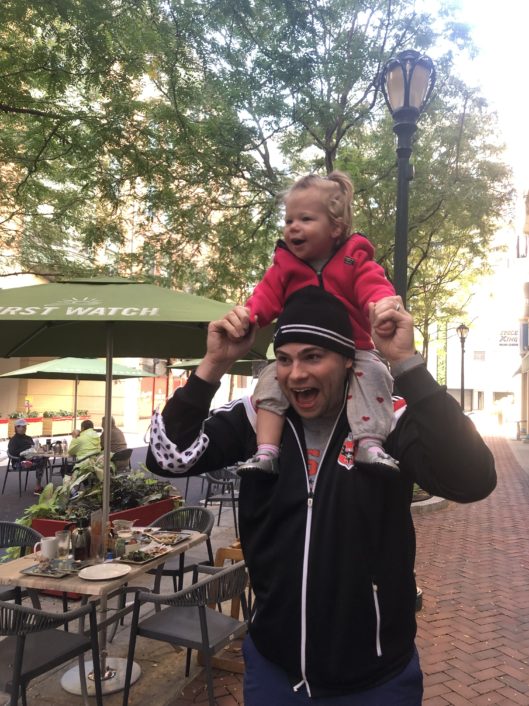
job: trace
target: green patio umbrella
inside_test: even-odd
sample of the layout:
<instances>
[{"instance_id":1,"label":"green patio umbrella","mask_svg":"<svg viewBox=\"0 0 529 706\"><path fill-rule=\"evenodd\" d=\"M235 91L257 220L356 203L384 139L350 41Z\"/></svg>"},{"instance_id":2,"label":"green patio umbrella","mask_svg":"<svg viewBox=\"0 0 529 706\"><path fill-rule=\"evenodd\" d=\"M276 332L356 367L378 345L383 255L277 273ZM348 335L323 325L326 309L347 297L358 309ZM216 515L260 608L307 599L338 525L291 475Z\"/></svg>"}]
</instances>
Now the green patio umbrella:
<instances>
[{"instance_id":1,"label":"green patio umbrella","mask_svg":"<svg viewBox=\"0 0 529 706\"><path fill-rule=\"evenodd\" d=\"M33 379L51 379L72 380L74 384L74 405L72 426L75 428L77 412L78 385L81 380L96 381L104 381L106 377L106 362L101 359L92 359L68 357L46 361L2 374L0 378ZM154 374L120 364L112 361L112 379L119 379L147 377L155 377Z\"/></svg>"},{"instance_id":2,"label":"green patio umbrella","mask_svg":"<svg viewBox=\"0 0 529 706\"><path fill-rule=\"evenodd\" d=\"M263 364L275 361L275 354L271 343L267 350L265 359L242 359L235 362L229 370L227 374L236 375L241 375L257 377ZM200 364L201 359L197 358L193 359L184 359L175 361L168 369L194 370Z\"/></svg>"},{"instance_id":3,"label":"green patio umbrella","mask_svg":"<svg viewBox=\"0 0 529 706\"><path fill-rule=\"evenodd\" d=\"M52 283L4 290L0 290L0 357L25 356L62 356L66 354L83 357L106 356L105 431L106 438L110 437L112 362L113 357L169 357L194 358L203 356L206 349L207 326L210 321L223 317L232 307L228 304L166 289L150 284L117 278L93 278L64 280ZM106 445L104 451L105 476L102 505L104 527L108 519L109 503L109 490L110 446ZM250 357L264 358L271 338L271 327L260 330Z\"/></svg>"}]
</instances>

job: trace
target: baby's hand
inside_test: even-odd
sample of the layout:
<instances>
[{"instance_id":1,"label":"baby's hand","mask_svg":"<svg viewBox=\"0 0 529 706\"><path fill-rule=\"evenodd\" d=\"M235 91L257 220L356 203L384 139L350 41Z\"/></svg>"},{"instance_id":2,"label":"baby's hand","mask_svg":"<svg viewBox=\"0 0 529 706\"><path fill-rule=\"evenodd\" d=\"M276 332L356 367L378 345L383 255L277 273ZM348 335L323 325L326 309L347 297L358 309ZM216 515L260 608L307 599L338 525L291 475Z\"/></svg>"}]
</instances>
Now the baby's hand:
<instances>
[{"instance_id":1,"label":"baby's hand","mask_svg":"<svg viewBox=\"0 0 529 706\"><path fill-rule=\"evenodd\" d=\"M247 335L250 330L251 321L249 317L250 313L249 308L236 305L226 316L223 322L223 328L228 339L234 342L238 342Z\"/></svg>"}]
</instances>

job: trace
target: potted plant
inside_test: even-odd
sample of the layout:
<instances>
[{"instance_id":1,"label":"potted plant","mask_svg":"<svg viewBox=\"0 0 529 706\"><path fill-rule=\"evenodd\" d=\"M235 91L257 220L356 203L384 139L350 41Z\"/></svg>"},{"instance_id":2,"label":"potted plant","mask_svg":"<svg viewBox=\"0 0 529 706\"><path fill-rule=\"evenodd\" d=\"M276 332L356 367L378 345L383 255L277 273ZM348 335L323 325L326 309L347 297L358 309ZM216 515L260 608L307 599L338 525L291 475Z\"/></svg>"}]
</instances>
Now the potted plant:
<instances>
[{"instance_id":1,"label":"potted plant","mask_svg":"<svg viewBox=\"0 0 529 706\"><path fill-rule=\"evenodd\" d=\"M49 437L56 435L63 435L71 433L73 420L73 412L66 410L46 410L43 414L43 435Z\"/></svg>"},{"instance_id":2,"label":"potted plant","mask_svg":"<svg viewBox=\"0 0 529 706\"><path fill-rule=\"evenodd\" d=\"M54 487L51 483L46 486L40 496L37 503L27 508L17 522L31 526L45 536L53 535L56 530L69 526L83 516L89 518L92 512L102 507L103 454L86 459L74 472L71 477L67 476L61 486ZM117 474L112 463L110 487L110 519L135 519L139 526L144 526L181 503L181 497L169 483L150 477L144 467L137 471Z\"/></svg>"}]
</instances>

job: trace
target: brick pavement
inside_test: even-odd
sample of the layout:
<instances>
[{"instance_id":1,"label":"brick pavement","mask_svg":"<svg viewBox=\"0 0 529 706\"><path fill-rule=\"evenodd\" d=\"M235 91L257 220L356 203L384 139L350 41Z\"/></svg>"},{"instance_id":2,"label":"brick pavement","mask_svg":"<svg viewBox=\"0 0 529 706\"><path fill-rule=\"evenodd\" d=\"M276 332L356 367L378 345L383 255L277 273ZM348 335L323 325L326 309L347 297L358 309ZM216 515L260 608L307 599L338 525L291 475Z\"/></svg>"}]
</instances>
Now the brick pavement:
<instances>
[{"instance_id":1,"label":"brick pavement","mask_svg":"<svg viewBox=\"0 0 529 706\"><path fill-rule=\"evenodd\" d=\"M423 609L419 615L418 645L425 678L425 706L529 705L529 571L527 509L529 505L529 477L511 452L508 441L500 437L488 437L487 442L495 456L498 475L498 486L492 495L484 501L467 505L450 504L448 508L416 519L418 549L416 566L418 583L424 590Z\"/></svg>"},{"instance_id":2,"label":"brick pavement","mask_svg":"<svg viewBox=\"0 0 529 706\"><path fill-rule=\"evenodd\" d=\"M495 456L498 473L498 486L492 495L484 501L467 505L449 504L446 509L414 516L417 533L417 580L423 591L423 609L418 615L418 644L424 676L425 689L424 706L529 706L529 570L527 509L529 505L529 476L513 455L506 438L488 436L487 441ZM243 706L242 675L215 670L215 687L218 706ZM173 706L188 706L208 703L202 672L184 690Z\"/></svg>"}]
</instances>

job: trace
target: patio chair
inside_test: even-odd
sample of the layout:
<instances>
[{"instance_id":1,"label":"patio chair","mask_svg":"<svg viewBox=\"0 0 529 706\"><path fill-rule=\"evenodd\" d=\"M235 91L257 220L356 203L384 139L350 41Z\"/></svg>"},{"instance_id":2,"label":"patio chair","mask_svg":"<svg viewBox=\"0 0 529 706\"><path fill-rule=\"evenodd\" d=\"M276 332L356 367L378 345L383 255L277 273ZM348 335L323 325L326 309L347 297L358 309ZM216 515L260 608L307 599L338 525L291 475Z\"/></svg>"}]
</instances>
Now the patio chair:
<instances>
[{"instance_id":1,"label":"patio chair","mask_svg":"<svg viewBox=\"0 0 529 706\"><path fill-rule=\"evenodd\" d=\"M183 506L167 513L152 522L150 526L172 531L189 530L201 532L207 535L206 545L208 556L208 564L213 566L214 560L210 537L214 523L214 514L206 508L195 506ZM175 592L182 589L184 574L192 570L194 565L185 565L185 553L173 558L169 558L162 569L154 569L148 572L156 575L153 591L159 593L162 576L172 577Z\"/></svg>"},{"instance_id":2,"label":"patio chair","mask_svg":"<svg viewBox=\"0 0 529 706\"><path fill-rule=\"evenodd\" d=\"M174 646L182 646L187 648L185 675L189 676L191 652L194 648L202 653L206 672L209 702L210 706L215 706L211 659L213 655L234 639L244 634L247 629L247 618L245 593L247 578L244 562L239 562L225 569L205 566L196 568L194 575L194 582L184 590L171 594L159 594L140 592L135 597L125 680L123 706L127 706L137 636L167 642ZM230 600L239 596L243 607L243 620L237 619L216 610L208 606ZM148 603L165 608L140 621L140 609ZM212 574L204 579L197 581L199 571Z\"/></svg>"},{"instance_id":3,"label":"patio chair","mask_svg":"<svg viewBox=\"0 0 529 706\"><path fill-rule=\"evenodd\" d=\"M34 529L16 523L5 521L0 521L0 549L6 549L14 547L20 549L20 557L33 551L34 544L41 539L42 535ZM19 587L4 586L0 586L0 601L8 601L13 600L20 605L22 599L28 595L27 592ZM38 603L38 598L34 598L34 603L35 607L41 607Z\"/></svg>"},{"instance_id":4,"label":"patio chair","mask_svg":"<svg viewBox=\"0 0 529 706\"><path fill-rule=\"evenodd\" d=\"M234 468L228 467L211 472L206 473L207 486L204 504L205 508L210 503L219 503L219 508L217 525L220 525L220 517L224 503L231 502L234 522L235 537L238 538L238 525L236 507L239 497L239 490L240 478Z\"/></svg>"},{"instance_id":5,"label":"patio chair","mask_svg":"<svg viewBox=\"0 0 529 706\"><path fill-rule=\"evenodd\" d=\"M8 461L6 468L2 490L2 494L4 494L8 473L18 473L19 497L21 497L22 491L22 475L25 471L26 475L24 490L27 490L28 479L29 473L37 470L37 465L30 459L26 460L17 456L13 456L12 454L8 454ZM47 463L44 467L44 471L46 479L46 484L48 481L48 474Z\"/></svg>"},{"instance_id":6,"label":"patio chair","mask_svg":"<svg viewBox=\"0 0 529 706\"><path fill-rule=\"evenodd\" d=\"M100 663L95 602L66 613L52 613L7 602L0 602L0 636L6 636L0 643L0 688L11 695L10 706L17 706L20 694L23 706L27 704L26 690L29 682L36 677L90 650L92 653L96 702L98 706L103 706L100 672ZM71 632L60 630L61 626L82 618L89 614L90 628L87 632ZM86 702L86 685L84 665L84 659L79 659L81 687Z\"/></svg>"}]
</instances>

